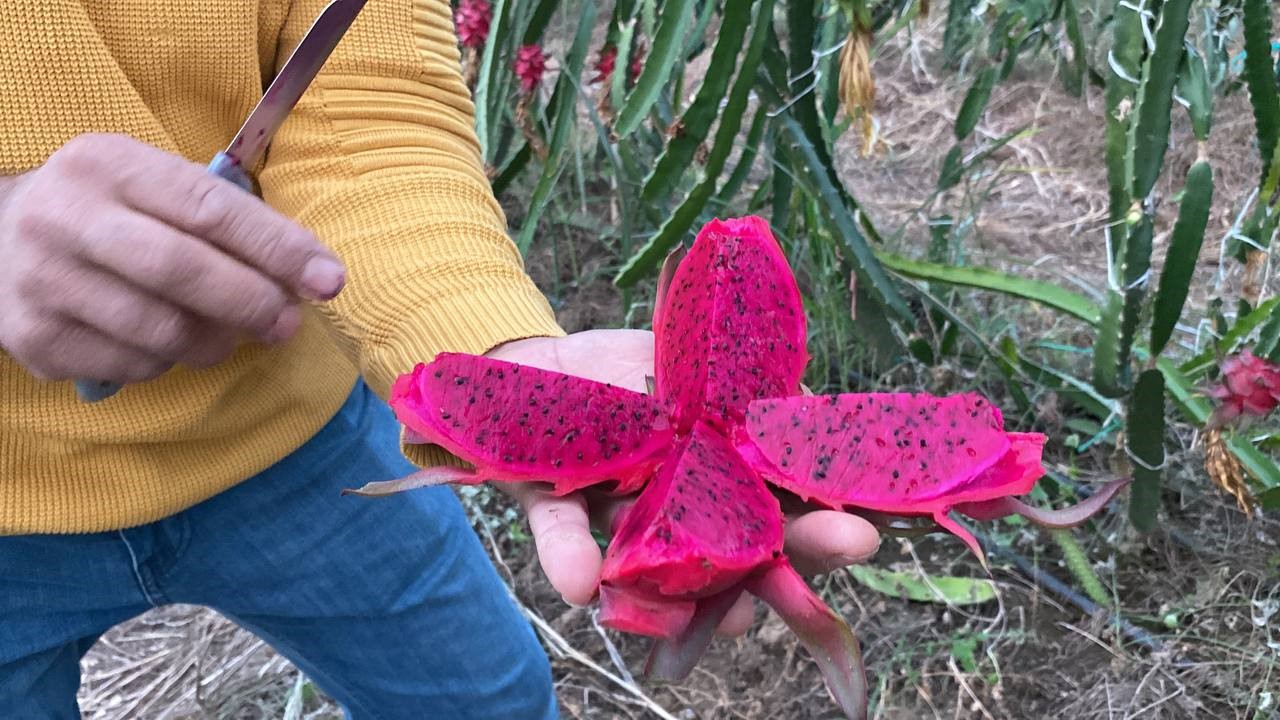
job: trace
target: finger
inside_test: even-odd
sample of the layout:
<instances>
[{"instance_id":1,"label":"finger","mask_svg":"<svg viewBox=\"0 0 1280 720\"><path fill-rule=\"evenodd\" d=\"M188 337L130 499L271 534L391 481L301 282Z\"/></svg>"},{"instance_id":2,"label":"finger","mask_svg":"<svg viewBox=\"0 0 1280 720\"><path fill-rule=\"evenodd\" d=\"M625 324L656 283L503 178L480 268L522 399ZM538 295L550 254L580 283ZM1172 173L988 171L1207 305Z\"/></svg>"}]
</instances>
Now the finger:
<instances>
[{"instance_id":1,"label":"finger","mask_svg":"<svg viewBox=\"0 0 1280 720\"><path fill-rule=\"evenodd\" d=\"M152 171L133 175L121 184L122 200L131 207L211 244L271 277L293 292L312 299L327 300L337 295L345 280L345 269L335 256L310 232L271 208L255 196L220 178L207 174L202 168L163 151L148 148L139 152L157 156L149 160Z\"/></svg>"},{"instance_id":2,"label":"finger","mask_svg":"<svg viewBox=\"0 0 1280 720\"><path fill-rule=\"evenodd\" d=\"M43 380L66 380L86 377L118 383L137 383L160 376L172 367L172 363L146 354L114 340L83 324L59 318L55 329L50 330L36 353L16 353L17 360Z\"/></svg>"},{"instance_id":3,"label":"finger","mask_svg":"<svg viewBox=\"0 0 1280 720\"><path fill-rule=\"evenodd\" d=\"M752 596L744 592L738 598L733 606L717 628L716 633L721 636L736 637L743 635L749 630L755 619L755 606Z\"/></svg>"},{"instance_id":4,"label":"finger","mask_svg":"<svg viewBox=\"0 0 1280 720\"><path fill-rule=\"evenodd\" d=\"M48 309L86 325L119 343L164 360L206 367L223 359L229 352L227 332L162 300L137 289L115 276L88 265L71 264L58 273L59 282L41 283L40 298Z\"/></svg>"},{"instance_id":5,"label":"finger","mask_svg":"<svg viewBox=\"0 0 1280 720\"><path fill-rule=\"evenodd\" d=\"M514 493L527 515L542 569L551 584L569 604L583 606L589 603L596 594L602 562L601 552L590 531L586 502L579 494L556 497L544 489L526 487Z\"/></svg>"},{"instance_id":6,"label":"finger","mask_svg":"<svg viewBox=\"0 0 1280 720\"><path fill-rule=\"evenodd\" d=\"M249 332L268 342L281 341L279 330L296 322L289 295L269 278L193 236L177 231L152 218L136 213L121 213L119 217L89 230L80 251L86 259L145 291L218 324Z\"/></svg>"},{"instance_id":7,"label":"finger","mask_svg":"<svg viewBox=\"0 0 1280 720\"><path fill-rule=\"evenodd\" d=\"M241 336L237 331L197 318L197 343L191 346L179 361L187 367L198 370L212 367L219 364L235 353ZM298 312L291 331L288 325L278 332L291 334L301 323L301 316ZM285 318L283 322L288 323L291 319Z\"/></svg>"},{"instance_id":8,"label":"finger","mask_svg":"<svg viewBox=\"0 0 1280 720\"><path fill-rule=\"evenodd\" d=\"M861 517L838 511L823 510L806 513L791 520L786 525L786 552L796 570L803 575L814 575L868 560L875 554L879 546L880 536L875 527Z\"/></svg>"}]
</instances>

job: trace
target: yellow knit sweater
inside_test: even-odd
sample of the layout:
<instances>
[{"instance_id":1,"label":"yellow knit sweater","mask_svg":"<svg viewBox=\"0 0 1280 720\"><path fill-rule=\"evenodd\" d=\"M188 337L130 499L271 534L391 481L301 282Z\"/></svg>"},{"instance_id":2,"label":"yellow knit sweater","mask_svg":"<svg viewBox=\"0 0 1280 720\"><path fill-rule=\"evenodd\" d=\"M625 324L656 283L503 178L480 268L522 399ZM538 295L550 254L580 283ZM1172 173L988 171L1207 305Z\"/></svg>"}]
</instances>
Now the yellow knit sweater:
<instances>
[{"instance_id":1,"label":"yellow knit sweater","mask_svg":"<svg viewBox=\"0 0 1280 720\"><path fill-rule=\"evenodd\" d=\"M383 397L394 377L443 349L479 353L512 339L563 334L544 298L528 279L485 178L447 0L371 0L275 139L256 175L264 200L317 233L346 262L349 280L339 300L308 311L304 327L292 341L277 349L246 343L228 362L204 372L177 368L156 381L130 386L103 404L80 405L69 382L41 383L0 352L0 534L101 531L149 522L191 506L263 470L308 440L339 408L360 373ZM88 132L121 132L201 163L226 145L327 0L6 0L0 4L0 175L16 175L38 166L71 137Z\"/></svg>"}]
</instances>

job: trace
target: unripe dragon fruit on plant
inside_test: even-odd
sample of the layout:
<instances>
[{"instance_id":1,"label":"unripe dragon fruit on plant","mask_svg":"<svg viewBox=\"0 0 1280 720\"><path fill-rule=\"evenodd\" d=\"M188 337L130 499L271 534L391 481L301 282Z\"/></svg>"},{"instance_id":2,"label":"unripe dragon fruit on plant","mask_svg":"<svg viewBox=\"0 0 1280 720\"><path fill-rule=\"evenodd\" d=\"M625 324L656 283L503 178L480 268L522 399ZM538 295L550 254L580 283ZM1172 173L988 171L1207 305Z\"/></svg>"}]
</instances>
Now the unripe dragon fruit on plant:
<instances>
[{"instance_id":1,"label":"unripe dragon fruit on plant","mask_svg":"<svg viewBox=\"0 0 1280 720\"><path fill-rule=\"evenodd\" d=\"M471 464L473 468L427 468L407 478L370 484L356 493L378 495L439 483L549 482L558 495L593 486L639 496L613 527L600 582L601 618L608 627L657 638L647 671L660 679L680 679L692 669L711 640L713 631L743 591L759 596L785 620L820 665L828 688L847 718L865 717L866 685L858 644L847 624L808 588L783 555L783 512L768 483L826 507L869 513L874 517L923 516L959 536L982 557L975 539L949 516L952 509L980 520L1016 513L1055 527L1079 523L1101 508L1124 483L1112 483L1072 510L1048 512L1028 507L1013 497L1028 493L1040 475L1044 435L1004 431L1001 412L978 395L849 394L807 397L799 385L806 363L806 322L795 278L765 220L752 217L708 223L687 254L672 253L660 277L655 312L655 374L652 395L483 357L445 353L396 381L389 401L411 438L441 446Z\"/></svg>"}]
</instances>

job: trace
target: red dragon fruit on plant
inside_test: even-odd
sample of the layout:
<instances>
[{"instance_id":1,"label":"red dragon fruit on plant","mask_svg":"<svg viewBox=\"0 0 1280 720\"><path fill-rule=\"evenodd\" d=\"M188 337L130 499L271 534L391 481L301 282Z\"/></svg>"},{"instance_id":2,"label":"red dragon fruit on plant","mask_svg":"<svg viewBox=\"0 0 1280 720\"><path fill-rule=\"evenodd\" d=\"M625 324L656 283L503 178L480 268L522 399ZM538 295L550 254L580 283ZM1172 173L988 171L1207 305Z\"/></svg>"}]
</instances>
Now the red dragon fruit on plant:
<instances>
[{"instance_id":1,"label":"red dragon fruit on plant","mask_svg":"<svg viewBox=\"0 0 1280 720\"><path fill-rule=\"evenodd\" d=\"M492 18L492 6L488 0L461 0L456 8L454 17L458 38L463 47L479 50L483 48L489 34Z\"/></svg>"},{"instance_id":2,"label":"red dragon fruit on plant","mask_svg":"<svg viewBox=\"0 0 1280 720\"><path fill-rule=\"evenodd\" d=\"M535 44L521 46L517 52L513 65L514 71L519 81L522 94L529 95L541 82L546 70L546 56L542 48Z\"/></svg>"},{"instance_id":3,"label":"red dragon fruit on plant","mask_svg":"<svg viewBox=\"0 0 1280 720\"><path fill-rule=\"evenodd\" d=\"M608 84L612 79L616 66L619 52L615 45L610 44L602 47L599 52L595 67L595 75L590 79L589 84ZM643 68L644 56L644 49L642 44L637 43L628 71L628 82L634 83Z\"/></svg>"},{"instance_id":4,"label":"red dragon fruit on plant","mask_svg":"<svg viewBox=\"0 0 1280 720\"><path fill-rule=\"evenodd\" d=\"M613 73L616 66L618 51L617 47L613 45L606 45L600 49L597 60L595 64L595 74L589 81L590 84L598 84L610 82Z\"/></svg>"},{"instance_id":5,"label":"red dragon fruit on plant","mask_svg":"<svg viewBox=\"0 0 1280 720\"><path fill-rule=\"evenodd\" d=\"M637 79L643 70L646 54L646 48L643 40L637 40L629 68L630 77L629 79L633 82Z\"/></svg>"},{"instance_id":6,"label":"red dragon fruit on plant","mask_svg":"<svg viewBox=\"0 0 1280 720\"><path fill-rule=\"evenodd\" d=\"M1264 417L1272 412L1280 403L1280 365L1254 355L1248 348L1226 359L1221 366L1221 383L1210 390L1209 394L1220 402L1209 423L1213 427L1219 427L1242 416L1253 417Z\"/></svg>"},{"instance_id":7,"label":"red dragon fruit on plant","mask_svg":"<svg viewBox=\"0 0 1280 720\"><path fill-rule=\"evenodd\" d=\"M708 223L686 255L672 254L660 277L655 313L655 372L653 397L590 381L476 356L445 354L396 381L390 402L402 424L422 441L438 444L475 467L426 469L406 479L368 485L358 493L380 494L444 482L547 481L561 494L597 484L639 498L616 522L600 582L601 618L609 627L658 638L648 668L652 675L677 680L689 672L710 642L712 632L742 592L756 594L779 613L817 660L832 695L848 717L864 717L867 691L857 643L847 625L812 592L782 555L784 518L778 502L764 481L828 507L892 516L927 516L981 553L974 539L950 517L951 509L981 520L1018 512L1039 523L1062 527L1084 521L1123 485L1115 482L1072 510L1046 513L1016 501L1040 478L1043 435L1006 432L1000 411L976 395L847 394L821 397L802 396L800 382L807 361L805 316L793 275L765 220L748 218Z\"/></svg>"}]
</instances>

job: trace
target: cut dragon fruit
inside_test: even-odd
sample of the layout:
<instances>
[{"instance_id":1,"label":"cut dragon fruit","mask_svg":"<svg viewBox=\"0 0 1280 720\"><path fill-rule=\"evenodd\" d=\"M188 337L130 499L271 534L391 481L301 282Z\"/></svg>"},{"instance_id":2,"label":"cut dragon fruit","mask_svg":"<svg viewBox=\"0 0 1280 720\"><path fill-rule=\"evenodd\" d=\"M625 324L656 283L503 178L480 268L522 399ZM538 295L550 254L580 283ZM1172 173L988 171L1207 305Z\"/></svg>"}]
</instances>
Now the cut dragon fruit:
<instances>
[{"instance_id":1,"label":"cut dragon fruit","mask_svg":"<svg viewBox=\"0 0 1280 720\"><path fill-rule=\"evenodd\" d=\"M1125 483L1111 483L1074 508L1056 511L1033 508L1020 501L1042 475L1043 434L1005 431L1001 412L979 395L857 394L802 396L800 383L807 359L804 309L792 272L765 220L746 218L708 223L689 250L672 253L660 274L655 309L655 371L650 396L578 378L482 357L446 353L397 380L390 402L405 429L405 440L438 444L474 467L429 468L403 479L370 484L356 492L378 495L439 483L550 482L559 495L594 485L639 498L620 520L606 554L600 585L601 617L608 627L656 638L647 670L653 677L678 681L692 669L710 642L714 630L744 591L765 600L797 634L821 668L829 690L848 718L865 717L866 686L858 644L847 624L807 587L782 554L784 515L768 483L822 506L866 513L887 523L902 518L926 518L962 538L981 559L979 543L952 516L952 510L979 520L1018 514L1053 528L1077 524L1096 514Z\"/></svg>"}]
</instances>

